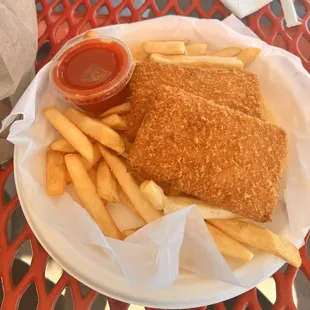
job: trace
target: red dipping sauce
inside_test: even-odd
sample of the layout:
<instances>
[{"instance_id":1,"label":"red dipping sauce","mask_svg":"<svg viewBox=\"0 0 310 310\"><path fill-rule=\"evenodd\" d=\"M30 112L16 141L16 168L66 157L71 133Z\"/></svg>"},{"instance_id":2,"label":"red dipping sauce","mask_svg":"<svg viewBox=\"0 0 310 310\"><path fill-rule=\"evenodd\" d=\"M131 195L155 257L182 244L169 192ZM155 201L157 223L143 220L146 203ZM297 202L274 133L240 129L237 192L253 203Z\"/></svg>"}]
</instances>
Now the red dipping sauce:
<instances>
[{"instance_id":1,"label":"red dipping sauce","mask_svg":"<svg viewBox=\"0 0 310 310\"><path fill-rule=\"evenodd\" d=\"M97 112L102 112L114 106L122 103L125 99L128 93L128 84L134 69L131 53L128 47L122 42L116 39L108 37L103 37L93 37L79 38L70 42L62 48L54 58L50 71L50 80L58 96L68 102L76 104L86 111Z\"/></svg>"}]
</instances>

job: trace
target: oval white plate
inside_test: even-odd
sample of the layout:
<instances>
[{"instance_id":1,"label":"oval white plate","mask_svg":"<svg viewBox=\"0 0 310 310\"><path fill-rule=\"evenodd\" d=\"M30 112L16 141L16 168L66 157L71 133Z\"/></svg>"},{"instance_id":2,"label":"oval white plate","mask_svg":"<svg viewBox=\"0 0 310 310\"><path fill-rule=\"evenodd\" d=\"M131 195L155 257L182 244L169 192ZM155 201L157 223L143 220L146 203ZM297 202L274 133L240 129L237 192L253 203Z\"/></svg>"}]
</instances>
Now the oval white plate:
<instances>
[{"instance_id":1,"label":"oval white plate","mask_svg":"<svg viewBox=\"0 0 310 310\"><path fill-rule=\"evenodd\" d=\"M170 288L160 291L150 291L140 287L129 285L115 267L108 260L103 258L80 243L75 242L43 223L41 219L36 215L32 207L36 202L36 198L30 195L33 191L30 184L26 184L24 180L23 175L20 171L20 163L23 156L23 150L15 147L14 166L16 187L21 206L28 222L32 230L39 241L53 259L68 273L91 288L105 295L125 302L152 307L167 308L171 309L204 306L220 302L229 299L245 292L247 289L235 286L213 279L201 276L181 270L180 275L176 281ZM257 274L257 270L264 269L263 274L265 275L259 280L262 281L272 275L284 262L268 254L261 253L255 259L249 263L244 265L236 271L236 275L245 275Z\"/></svg>"}]
</instances>

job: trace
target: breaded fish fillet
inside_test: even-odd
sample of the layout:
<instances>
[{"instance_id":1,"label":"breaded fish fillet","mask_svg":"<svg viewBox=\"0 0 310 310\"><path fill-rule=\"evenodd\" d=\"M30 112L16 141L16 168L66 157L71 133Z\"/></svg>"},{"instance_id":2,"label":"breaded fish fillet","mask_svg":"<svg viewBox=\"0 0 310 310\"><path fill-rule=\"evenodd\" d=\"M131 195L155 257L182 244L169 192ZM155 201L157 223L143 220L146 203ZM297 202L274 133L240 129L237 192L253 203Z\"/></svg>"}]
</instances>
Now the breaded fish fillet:
<instances>
[{"instance_id":1,"label":"breaded fish fillet","mask_svg":"<svg viewBox=\"0 0 310 310\"><path fill-rule=\"evenodd\" d=\"M150 63L140 62L136 66L131 82L132 100L131 98L132 111L127 116L127 122L129 126L128 133L130 139L133 140L140 126L148 107L155 99L155 90L157 85L161 84L180 88L192 94L200 96L209 100L214 100L216 104L224 105L255 117L261 118L262 114L261 107L261 101L259 81L257 75L253 73L239 70L219 69L207 69Z\"/></svg>"},{"instance_id":2,"label":"breaded fish fillet","mask_svg":"<svg viewBox=\"0 0 310 310\"><path fill-rule=\"evenodd\" d=\"M190 195L200 198L211 205L223 208L241 216L261 222L266 222L271 220L272 213L277 201L283 164L287 151L287 139L285 131L277 126L249 116L227 107L214 104L202 98L171 87L161 86L158 92L158 100L151 105L139 130L128 159L129 166L147 179L169 183L175 188Z\"/></svg>"}]
</instances>

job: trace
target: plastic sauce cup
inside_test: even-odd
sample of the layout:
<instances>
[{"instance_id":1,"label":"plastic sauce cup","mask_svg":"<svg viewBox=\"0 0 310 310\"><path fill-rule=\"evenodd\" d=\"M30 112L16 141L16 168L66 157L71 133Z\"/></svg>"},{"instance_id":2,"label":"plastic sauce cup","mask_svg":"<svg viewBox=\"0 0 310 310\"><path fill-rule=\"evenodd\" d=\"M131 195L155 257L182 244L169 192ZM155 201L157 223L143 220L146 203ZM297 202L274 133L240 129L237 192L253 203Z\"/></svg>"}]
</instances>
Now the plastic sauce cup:
<instances>
[{"instance_id":1,"label":"plastic sauce cup","mask_svg":"<svg viewBox=\"0 0 310 310\"><path fill-rule=\"evenodd\" d=\"M134 64L131 53L128 47L121 41L111 37L100 37L93 33L80 37L67 43L57 54L54 58L50 70L50 80L57 95L62 99L67 102L75 104L86 111L95 112L102 112L114 106L122 103L125 99L128 93L128 83L134 70Z\"/></svg>"}]
</instances>

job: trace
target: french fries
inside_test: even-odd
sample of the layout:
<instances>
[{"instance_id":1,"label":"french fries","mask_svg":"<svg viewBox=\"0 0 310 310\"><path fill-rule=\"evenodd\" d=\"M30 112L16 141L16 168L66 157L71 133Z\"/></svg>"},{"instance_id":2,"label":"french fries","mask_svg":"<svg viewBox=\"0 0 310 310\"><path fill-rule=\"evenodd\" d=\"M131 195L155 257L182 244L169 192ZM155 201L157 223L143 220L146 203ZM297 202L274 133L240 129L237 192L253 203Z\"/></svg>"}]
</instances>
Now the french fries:
<instances>
[{"instance_id":1,"label":"french fries","mask_svg":"<svg viewBox=\"0 0 310 310\"><path fill-rule=\"evenodd\" d=\"M91 162L94 157L94 153L92 145L88 139L80 129L75 125L55 107L47 108L43 113L45 116L60 133L74 148L76 150L84 157Z\"/></svg>"},{"instance_id":2,"label":"french fries","mask_svg":"<svg viewBox=\"0 0 310 310\"><path fill-rule=\"evenodd\" d=\"M262 49L256 48L255 48L249 47L251 48L246 48L241 51L237 56L242 62L244 64L244 68L245 67L250 63L260 54L261 50Z\"/></svg>"},{"instance_id":3,"label":"french fries","mask_svg":"<svg viewBox=\"0 0 310 310\"><path fill-rule=\"evenodd\" d=\"M141 191L144 195L147 200L158 210L163 210L165 206L165 200L166 198L162 189L162 188L157 185L154 181L150 180L151 181L145 181L140 185L140 189Z\"/></svg>"},{"instance_id":4,"label":"french fries","mask_svg":"<svg viewBox=\"0 0 310 310\"><path fill-rule=\"evenodd\" d=\"M229 57L203 56L182 56L178 55L174 56L169 56L158 54L152 54L150 57L150 61L153 62L165 64L181 65L198 67L207 68L221 68L234 69L243 70L243 64L241 60L236 57Z\"/></svg>"},{"instance_id":5,"label":"french fries","mask_svg":"<svg viewBox=\"0 0 310 310\"><path fill-rule=\"evenodd\" d=\"M120 200L117 190L117 182L109 167L105 161L101 161L98 166L96 178L96 183L98 193L102 199L103 199L110 202L119 202Z\"/></svg>"},{"instance_id":6,"label":"french fries","mask_svg":"<svg viewBox=\"0 0 310 310\"><path fill-rule=\"evenodd\" d=\"M130 102L125 102L125 103L115 106L109 109L101 114L101 117L105 117L114 114L121 115L129 113L131 109L131 105Z\"/></svg>"},{"instance_id":7,"label":"french fries","mask_svg":"<svg viewBox=\"0 0 310 310\"><path fill-rule=\"evenodd\" d=\"M177 211L192 205L196 205L198 208L201 214L204 219L223 219L234 218L238 217L238 216L230 212L220 208L210 206L202 201L197 199L185 197L179 197L167 196L165 205L164 209L164 213L167 214Z\"/></svg>"},{"instance_id":8,"label":"french fries","mask_svg":"<svg viewBox=\"0 0 310 310\"><path fill-rule=\"evenodd\" d=\"M90 142L93 144L97 141L91 137L87 135L86 135Z\"/></svg>"},{"instance_id":9,"label":"french fries","mask_svg":"<svg viewBox=\"0 0 310 310\"><path fill-rule=\"evenodd\" d=\"M68 185L72 183L72 180L70 175L67 169L66 170L65 178L66 182L67 186Z\"/></svg>"},{"instance_id":10,"label":"french fries","mask_svg":"<svg viewBox=\"0 0 310 310\"><path fill-rule=\"evenodd\" d=\"M63 138L59 138L61 139L56 140L50 144L50 149L56 151L66 153L75 153L77 152L75 148L65 139Z\"/></svg>"},{"instance_id":11,"label":"french fries","mask_svg":"<svg viewBox=\"0 0 310 310\"><path fill-rule=\"evenodd\" d=\"M152 207L152 205L145 199L138 186L131 175L127 170L126 165L116 156L109 152L106 148L101 145L98 145L102 155L109 166L120 185L127 196L135 208L142 219L147 223L151 222L161 217L162 215L159 211Z\"/></svg>"},{"instance_id":12,"label":"french fries","mask_svg":"<svg viewBox=\"0 0 310 310\"><path fill-rule=\"evenodd\" d=\"M88 174L90 178L94 185L96 185L96 173L97 173L95 168L94 167L92 168L88 171Z\"/></svg>"},{"instance_id":13,"label":"french fries","mask_svg":"<svg viewBox=\"0 0 310 310\"><path fill-rule=\"evenodd\" d=\"M46 155L46 192L48 196L57 196L63 194L66 183L66 168L64 158L64 154L60 152L49 150Z\"/></svg>"},{"instance_id":14,"label":"french fries","mask_svg":"<svg viewBox=\"0 0 310 310\"><path fill-rule=\"evenodd\" d=\"M124 150L124 144L120 136L113 130L98 120L89 117L83 113L73 108L68 108L65 113L65 114L81 131L90 136L104 145L112 149L121 154ZM93 160L89 160L90 162Z\"/></svg>"},{"instance_id":15,"label":"french fries","mask_svg":"<svg viewBox=\"0 0 310 310\"><path fill-rule=\"evenodd\" d=\"M112 114L110 115L105 117L101 119L102 123L108 126L113 129L122 131L127 129L127 125L124 119L117 114Z\"/></svg>"},{"instance_id":16,"label":"french fries","mask_svg":"<svg viewBox=\"0 0 310 310\"><path fill-rule=\"evenodd\" d=\"M154 207L159 210L163 210L165 214L167 214L178 211L189 206L194 205L198 207L201 214L204 219L209 219L218 218L222 219L231 218L236 218L237 215L223 209L212 207L200 200L192 198L184 197L165 196L163 191L161 187L157 185L154 181L144 181L140 186L140 190Z\"/></svg>"},{"instance_id":17,"label":"french fries","mask_svg":"<svg viewBox=\"0 0 310 310\"><path fill-rule=\"evenodd\" d=\"M222 255L231 257L245 261L250 261L254 256L254 254L239 242L231 238L222 232L211 225L206 223L206 224L213 239Z\"/></svg>"},{"instance_id":18,"label":"french fries","mask_svg":"<svg viewBox=\"0 0 310 310\"><path fill-rule=\"evenodd\" d=\"M131 202L128 197L125 193L122 188L118 183L117 185L117 192L120 199L120 202L125 205L125 206L129 208L138 215L140 214L138 212Z\"/></svg>"},{"instance_id":19,"label":"french fries","mask_svg":"<svg viewBox=\"0 0 310 310\"><path fill-rule=\"evenodd\" d=\"M142 47L144 51L145 52L149 54L157 53L165 55L184 55L186 50L184 41L149 41L142 43Z\"/></svg>"},{"instance_id":20,"label":"french fries","mask_svg":"<svg viewBox=\"0 0 310 310\"><path fill-rule=\"evenodd\" d=\"M97 144L95 144L93 145L94 153L94 157L92 161L93 162L90 162L86 159L83 156L79 155L80 159L82 162L87 172L91 173L90 171L99 161L101 157L102 157ZM71 184L72 182L69 172L67 170L66 175L66 182L67 184ZM94 184L96 184L95 182Z\"/></svg>"},{"instance_id":21,"label":"french fries","mask_svg":"<svg viewBox=\"0 0 310 310\"><path fill-rule=\"evenodd\" d=\"M217 218L223 219L230 218L237 218L238 216L230 212L216 207L212 207L200 200L192 198L185 197L165 196L161 187L157 185L154 181L145 181L140 185L140 189L154 207L155 207L159 210L164 210L164 213L167 214L177 211L192 205L196 205L198 207L201 214L204 219Z\"/></svg>"},{"instance_id":22,"label":"french fries","mask_svg":"<svg viewBox=\"0 0 310 310\"><path fill-rule=\"evenodd\" d=\"M215 52L211 53L211 56L224 57L233 57L237 55L241 52L241 48L235 47L228 47L230 48L225 48Z\"/></svg>"},{"instance_id":23,"label":"french fries","mask_svg":"<svg viewBox=\"0 0 310 310\"><path fill-rule=\"evenodd\" d=\"M67 154L65 157L65 162L68 170L72 179L73 184L76 192L83 206L97 224L105 236L121 240L123 238L121 233L106 208L103 202L98 194L95 186L91 180L79 156L75 154Z\"/></svg>"},{"instance_id":24,"label":"french fries","mask_svg":"<svg viewBox=\"0 0 310 310\"><path fill-rule=\"evenodd\" d=\"M207 221L227 235L236 240L240 242L261 250L271 253L279 257L297 268L299 268L301 264L301 259L300 254L297 248L292 244L288 241L282 238L278 235L274 233L269 230L256 225L241 221L232 219L226 220L213 219Z\"/></svg>"},{"instance_id":25,"label":"french fries","mask_svg":"<svg viewBox=\"0 0 310 310\"><path fill-rule=\"evenodd\" d=\"M83 157L81 155L80 158L86 170L89 171L94 166L98 163L101 158L102 157L97 144L96 142L94 145L93 143L94 156L93 160L90 162Z\"/></svg>"},{"instance_id":26,"label":"french fries","mask_svg":"<svg viewBox=\"0 0 310 310\"><path fill-rule=\"evenodd\" d=\"M207 49L207 44L191 44L186 46L186 55L189 56L197 56L206 55Z\"/></svg>"},{"instance_id":27,"label":"french fries","mask_svg":"<svg viewBox=\"0 0 310 310\"><path fill-rule=\"evenodd\" d=\"M147 54L144 50L141 45L132 49L131 50L132 55L134 60L139 61L147 61L149 58L149 54Z\"/></svg>"}]
</instances>

